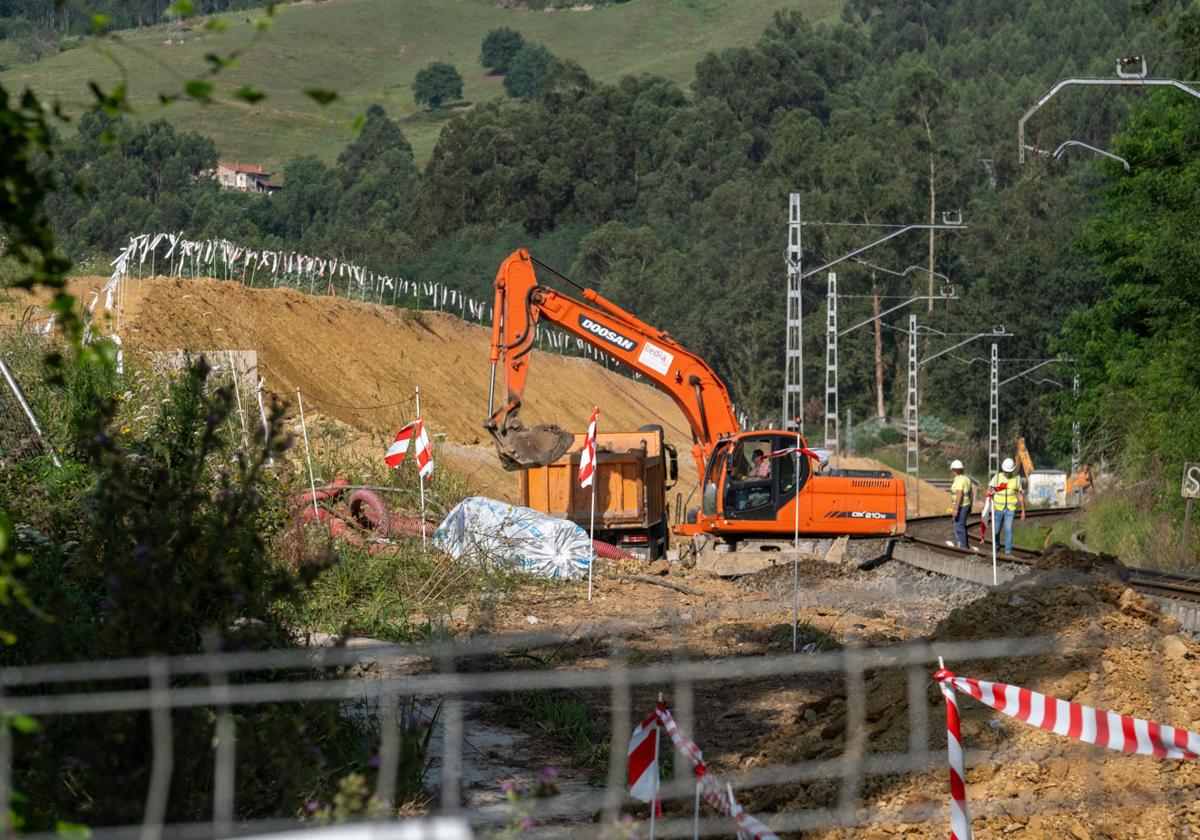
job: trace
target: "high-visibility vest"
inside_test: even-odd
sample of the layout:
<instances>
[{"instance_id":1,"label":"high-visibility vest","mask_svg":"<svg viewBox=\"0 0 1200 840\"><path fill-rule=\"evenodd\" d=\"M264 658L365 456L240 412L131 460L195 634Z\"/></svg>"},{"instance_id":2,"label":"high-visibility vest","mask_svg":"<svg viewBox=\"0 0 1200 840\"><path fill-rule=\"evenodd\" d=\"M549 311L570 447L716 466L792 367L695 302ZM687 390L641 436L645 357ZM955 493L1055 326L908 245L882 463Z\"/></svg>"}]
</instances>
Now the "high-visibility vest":
<instances>
[{"instance_id":1,"label":"high-visibility vest","mask_svg":"<svg viewBox=\"0 0 1200 840\"><path fill-rule=\"evenodd\" d=\"M1022 489L1020 476L1005 477L1002 473L998 473L991 479L990 486L993 490L993 503L996 511L1017 510L1017 495ZM1005 490L993 489L1002 484L1006 485Z\"/></svg>"}]
</instances>

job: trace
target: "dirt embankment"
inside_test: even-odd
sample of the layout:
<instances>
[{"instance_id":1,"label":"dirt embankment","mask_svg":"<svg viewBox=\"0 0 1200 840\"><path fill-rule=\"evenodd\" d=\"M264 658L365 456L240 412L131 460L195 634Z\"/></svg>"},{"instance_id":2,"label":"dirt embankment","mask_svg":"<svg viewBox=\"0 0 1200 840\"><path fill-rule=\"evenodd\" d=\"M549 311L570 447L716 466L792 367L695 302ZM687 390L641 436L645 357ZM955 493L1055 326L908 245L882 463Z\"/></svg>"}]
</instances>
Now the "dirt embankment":
<instances>
[{"instance_id":1,"label":"dirt embankment","mask_svg":"<svg viewBox=\"0 0 1200 840\"><path fill-rule=\"evenodd\" d=\"M130 351L255 349L268 391L293 402L299 386L307 408L373 436L389 436L414 415L412 404L401 405L420 385L423 411L431 434L444 434L444 458L490 487L488 493L513 498L517 491L516 476L500 469L482 423L487 414L490 330L447 314L398 310L335 297L312 296L288 289L252 289L235 282L160 278L128 282L118 330ZM691 450L691 434L680 412L664 393L584 359L534 351L522 418L529 422L555 422L570 430L584 431L594 405L602 407L602 428L631 431L647 423L662 424L667 440L680 450L680 488L685 498L697 481ZM71 290L85 305L107 278L81 277L73 280ZM18 317L33 299L7 304L3 318ZM503 385L497 382L497 400L503 400Z\"/></svg>"},{"instance_id":2,"label":"dirt embankment","mask_svg":"<svg viewBox=\"0 0 1200 840\"><path fill-rule=\"evenodd\" d=\"M1179 632L1179 623L1122 583L1120 566L1096 569L1096 558L1061 549L1046 569L1001 587L951 613L929 637L933 643L1004 638L1053 637L1063 650L1052 655L945 664L960 675L1016 685L1078 703L1195 730L1200 727L1200 646ZM1200 806L1194 794L1200 781L1198 764L1122 754L1035 729L960 695L968 801L975 813L975 837L1170 838L1194 833L1200 825ZM944 765L925 773L868 777L861 790L864 801L895 819L870 832L822 833L821 837L872 836L944 837L948 786ZM842 754L847 710L844 694L836 692L798 709L793 723L760 740L756 763L762 765L836 758ZM868 678L863 745L868 765L872 754L905 753L910 735L905 673L886 670ZM836 781L767 789L753 796L752 808L765 811L836 807L838 792ZM931 731L928 744L935 756L945 756L944 703L931 678L925 698ZM933 808L933 817L904 819L904 808Z\"/></svg>"}]
</instances>

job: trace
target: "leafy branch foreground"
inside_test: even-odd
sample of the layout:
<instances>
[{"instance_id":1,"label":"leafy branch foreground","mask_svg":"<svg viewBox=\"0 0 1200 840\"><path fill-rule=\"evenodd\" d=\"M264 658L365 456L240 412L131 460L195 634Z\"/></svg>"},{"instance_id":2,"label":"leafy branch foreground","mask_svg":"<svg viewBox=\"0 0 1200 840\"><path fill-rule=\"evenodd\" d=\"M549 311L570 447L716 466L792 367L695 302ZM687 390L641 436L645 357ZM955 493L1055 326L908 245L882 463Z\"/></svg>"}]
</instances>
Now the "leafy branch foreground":
<instances>
[{"instance_id":1,"label":"leafy branch foreground","mask_svg":"<svg viewBox=\"0 0 1200 840\"><path fill-rule=\"evenodd\" d=\"M288 491L295 477L286 455L292 441L284 430L285 408L272 405L266 436L252 436L254 446L239 450L235 396L230 385L217 382L203 359L165 380L134 371L126 375L73 358L59 365L59 383L33 381L29 397L44 410L48 435L59 444L64 467L56 470L45 452L27 452L0 467L0 551L8 603L0 623L7 644L0 651L0 666L286 646L297 635L294 623L324 576L339 569L339 557L327 539L306 542L302 555L285 564L277 555L289 530ZM113 825L140 823L152 764L148 716L140 712L41 718L32 726L11 726L14 736L14 795L10 824L25 830L52 830L60 824ZM249 706L237 710L236 818L335 816L337 792L352 773L374 786L378 725L371 714L349 714L337 704L312 702ZM212 814L214 710L201 708L172 713L173 762L167 821L207 820ZM398 793L413 797L421 788L431 723L406 714L397 721L402 749ZM27 343L6 347L20 370L35 369L46 345ZM342 674L301 669L253 675L255 680L321 679ZM144 688L144 682L105 682L106 690ZM172 688L201 683L185 676L172 680Z\"/></svg>"}]
</instances>

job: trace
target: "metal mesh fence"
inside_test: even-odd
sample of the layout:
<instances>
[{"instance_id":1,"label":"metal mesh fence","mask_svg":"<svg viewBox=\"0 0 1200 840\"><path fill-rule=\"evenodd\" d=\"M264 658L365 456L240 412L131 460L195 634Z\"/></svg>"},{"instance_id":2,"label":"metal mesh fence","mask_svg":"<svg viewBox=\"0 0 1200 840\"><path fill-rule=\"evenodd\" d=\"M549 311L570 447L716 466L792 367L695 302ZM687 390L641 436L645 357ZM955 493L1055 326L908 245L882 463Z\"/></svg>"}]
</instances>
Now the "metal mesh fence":
<instances>
[{"instance_id":1,"label":"metal mesh fence","mask_svg":"<svg viewBox=\"0 0 1200 840\"><path fill-rule=\"evenodd\" d=\"M470 745L473 723L466 713L478 701L516 691L569 690L590 698L596 719L604 718L611 745L605 774L575 798L573 819L535 808L532 815L547 824L529 831L529 836L595 836L634 804L627 798L625 750L633 725L653 709L653 697L661 693L681 724L701 746L712 748L694 713L698 687L710 698L713 691L786 679L818 679L845 697L840 753L834 758L745 767L721 775L741 797L754 791L823 781L837 788L833 807L793 807L757 815L778 832L793 833L838 828L855 829L899 820L945 825L945 787L932 790L921 800L883 811L862 792L868 778L935 771L946 765L942 719L931 720L930 679L940 655L952 663L1002 663L1013 658L1080 652L1050 638L988 640L931 645L923 642L879 648L850 647L832 652L693 660L677 654L670 662L641 665L626 661L620 640L598 635L592 640L607 649L607 668L511 668L512 655L581 641L581 636L541 633L454 644L279 650L10 668L0 671L0 714L93 719L115 712L144 712L153 756L147 789L129 792L145 800L142 824L93 828L95 838L223 837L297 826L295 820L245 822L234 818L244 803L236 802L237 711L259 705L330 701L366 714L379 729L379 768L373 796L385 804L394 799L400 738L394 722L398 707L410 698L428 698L440 703L434 813L463 815L463 756ZM194 709L210 710L213 724L211 820L185 824L165 824L173 763L178 757L172 738L172 717ZM904 749L880 752L864 742L870 676L889 668L905 675L906 696L890 698L896 709L904 709L908 738ZM694 826L690 815L664 817L655 828L658 837L727 836L733 832L729 819L711 814ZM663 783L663 799L691 803L693 780L676 758L674 779ZM1026 813L1070 811L1079 801L1050 793L1020 804ZM8 791L15 758L10 734L0 727L0 791ZM478 829L503 825L503 809L479 808L464 815ZM1124 790L1128 803L1162 796L1149 779L1145 788ZM969 755L967 763L1006 761L1019 756L1002 750L990 755ZM1013 804L989 803L974 808L983 817ZM1018 758L1036 762L1039 756L1026 750ZM293 678L279 680L280 669L290 669Z\"/></svg>"}]
</instances>

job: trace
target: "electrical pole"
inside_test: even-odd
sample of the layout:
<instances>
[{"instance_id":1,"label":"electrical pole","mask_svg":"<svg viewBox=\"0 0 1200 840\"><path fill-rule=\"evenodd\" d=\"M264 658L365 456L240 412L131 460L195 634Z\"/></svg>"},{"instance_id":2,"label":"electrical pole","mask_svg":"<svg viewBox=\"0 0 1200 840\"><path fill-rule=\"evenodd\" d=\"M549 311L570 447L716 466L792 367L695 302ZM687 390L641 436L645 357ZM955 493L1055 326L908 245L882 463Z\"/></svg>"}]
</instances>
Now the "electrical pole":
<instances>
[{"instance_id":1,"label":"electrical pole","mask_svg":"<svg viewBox=\"0 0 1200 840\"><path fill-rule=\"evenodd\" d=\"M908 368L906 410L906 473L916 477L916 501L915 510L919 513L919 464L917 386L917 327L915 314L910 314L908 337Z\"/></svg>"},{"instance_id":2,"label":"electrical pole","mask_svg":"<svg viewBox=\"0 0 1200 840\"><path fill-rule=\"evenodd\" d=\"M871 226L890 228L890 232L805 272L802 265L800 198L799 193L791 193L789 203L789 237L786 259L788 282L786 330L785 377L782 412L783 429L791 431L798 430L803 433L804 388L803 381L802 283L805 278L819 274L848 259L853 259L873 248L914 230L965 230L960 211L954 221L949 220L949 214L943 211L941 224L876 225Z\"/></svg>"},{"instance_id":3,"label":"electrical pole","mask_svg":"<svg viewBox=\"0 0 1200 840\"><path fill-rule=\"evenodd\" d=\"M906 473L913 474L918 471L917 414L917 332L916 317L913 313L909 318L907 365L907 389L905 414L906 422Z\"/></svg>"},{"instance_id":4,"label":"electrical pole","mask_svg":"<svg viewBox=\"0 0 1200 840\"><path fill-rule=\"evenodd\" d=\"M839 434L838 421L838 338L837 315L837 276L835 272L829 272L828 277L827 306L827 332L824 433L824 446L833 456L837 455Z\"/></svg>"},{"instance_id":5,"label":"electrical pole","mask_svg":"<svg viewBox=\"0 0 1200 840\"><path fill-rule=\"evenodd\" d=\"M991 345L990 368L989 426L988 475L988 480L999 471L999 429L998 406L999 382L999 367L998 346L995 342Z\"/></svg>"},{"instance_id":6,"label":"electrical pole","mask_svg":"<svg viewBox=\"0 0 1200 840\"><path fill-rule=\"evenodd\" d=\"M803 378L802 281L802 258L800 200L800 193L791 193L789 198L788 246L785 257L787 273L787 307L786 330L785 382L782 412L782 429L803 432L804 396Z\"/></svg>"},{"instance_id":7,"label":"electrical pole","mask_svg":"<svg viewBox=\"0 0 1200 840\"><path fill-rule=\"evenodd\" d=\"M1079 421L1076 420L1071 423L1072 439L1072 474L1078 473L1081 463L1081 429ZM1073 411L1078 412L1078 404L1080 384L1078 374L1073 376L1072 388L1073 398Z\"/></svg>"}]
</instances>

